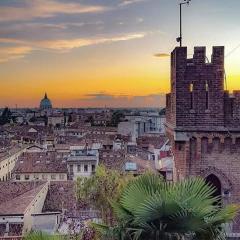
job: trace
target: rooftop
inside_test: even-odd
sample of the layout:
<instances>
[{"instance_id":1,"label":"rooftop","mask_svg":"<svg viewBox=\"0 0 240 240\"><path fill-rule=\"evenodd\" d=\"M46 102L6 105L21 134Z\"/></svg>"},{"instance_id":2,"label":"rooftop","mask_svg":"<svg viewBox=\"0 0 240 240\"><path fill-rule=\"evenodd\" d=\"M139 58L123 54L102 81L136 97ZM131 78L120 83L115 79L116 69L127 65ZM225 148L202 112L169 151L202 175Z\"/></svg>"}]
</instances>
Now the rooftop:
<instances>
[{"instance_id":1,"label":"rooftop","mask_svg":"<svg viewBox=\"0 0 240 240\"><path fill-rule=\"evenodd\" d=\"M28 152L26 153L25 153L20 156L18 161L14 170L15 173L67 173L67 168L66 159L64 159L64 155L59 153L53 152Z\"/></svg>"},{"instance_id":2,"label":"rooftop","mask_svg":"<svg viewBox=\"0 0 240 240\"><path fill-rule=\"evenodd\" d=\"M42 189L45 185L45 183L44 182L32 183L25 183L5 182L1 182L0 185L0 215L10 215L17 214L15 215L23 214L29 205L36 196Z\"/></svg>"}]
</instances>

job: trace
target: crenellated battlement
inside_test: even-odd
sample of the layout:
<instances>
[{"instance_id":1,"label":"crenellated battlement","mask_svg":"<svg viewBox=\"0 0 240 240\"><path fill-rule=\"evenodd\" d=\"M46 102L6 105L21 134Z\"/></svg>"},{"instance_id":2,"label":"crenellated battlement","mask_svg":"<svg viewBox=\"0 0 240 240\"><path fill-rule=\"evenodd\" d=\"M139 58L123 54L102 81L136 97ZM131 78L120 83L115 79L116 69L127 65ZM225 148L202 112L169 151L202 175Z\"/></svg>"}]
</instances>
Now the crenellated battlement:
<instances>
[{"instance_id":1,"label":"crenellated battlement","mask_svg":"<svg viewBox=\"0 0 240 240\"><path fill-rule=\"evenodd\" d=\"M199 66L208 65L213 65L221 67L224 67L224 47L222 46L213 46L212 51L211 59L209 60L206 55L206 47L204 46L198 46L194 48L193 58L188 58L188 56L187 47L177 47L172 51L171 55L172 63L172 67L175 65L176 68L181 67L185 67L191 65Z\"/></svg>"},{"instance_id":2,"label":"crenellated battlement","mask_svg":"<svg viewBox=\"0 0 240 240\"><path fill-rule=\"evenodd\" d=\"M197 141L197 142L201 144L201 152L204 153L208 153L208 154L217 152L221 153L225 150L231 150L232 153L240 153L240 134L236 134L212 133L205 133L201 134L193 134L191 139L190 137L190 141L193 139Z\"/></svg>"},{"instance_id":3,"label":"crenellated battlement","mask_svg":"<svg viewBox=\"0 0 240 240\"><path fill-rule=\"evenodd\" d=\"M212 128L217 129L231 129L240 130L240 91L234 91L231 95L226 91L224 91L224 46L216 46L212 48L211 62L206 58L206 47L194 47L193 58L188 58L187 47L176 47L171 54L171 93L167 95L166 99L167 107L166 116L167 114L167 124L168 124L175 128L184 128L189 129L194 127L208 130Z\"/></svg>"}]
</instances>

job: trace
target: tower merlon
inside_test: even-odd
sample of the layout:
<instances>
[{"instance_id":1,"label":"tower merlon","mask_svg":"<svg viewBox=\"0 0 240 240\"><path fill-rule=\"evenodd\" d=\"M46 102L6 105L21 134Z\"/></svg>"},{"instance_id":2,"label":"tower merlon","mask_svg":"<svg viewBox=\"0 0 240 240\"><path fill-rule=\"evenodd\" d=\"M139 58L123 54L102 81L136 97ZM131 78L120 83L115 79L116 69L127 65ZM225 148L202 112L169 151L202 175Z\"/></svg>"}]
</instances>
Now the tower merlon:
<instances>
[{"instance_id":1,"label":"tower merlon","mask_svg":"<svg viewBox=\"0 0 240 240\"><path fill-rule=\"evenodd\" d=\"M211 59L212 64L222 66L220 67L224 68L224 46L214 46L212 49L212 61Z\"/></svg>"},{"instance_id":2,"label":"tower merlon","mask_svg":"<svg viewBox=\"0 0 240 240\"><path fill-rule=\"evenodd\" d=\"M206 47L194 47L193 62L196 65L200 65L205 64L206 60Z\"/></svg>"}]
</instances>

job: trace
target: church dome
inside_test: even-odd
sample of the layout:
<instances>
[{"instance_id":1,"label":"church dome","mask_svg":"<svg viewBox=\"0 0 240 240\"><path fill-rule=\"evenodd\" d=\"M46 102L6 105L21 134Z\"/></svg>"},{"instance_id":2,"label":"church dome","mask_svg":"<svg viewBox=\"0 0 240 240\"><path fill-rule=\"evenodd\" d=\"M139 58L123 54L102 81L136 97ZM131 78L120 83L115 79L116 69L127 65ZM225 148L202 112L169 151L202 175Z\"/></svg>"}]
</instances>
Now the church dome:
<instances>
[{"instance_id":1,"label":"church dome","mask_svg":"<svg viewBox=\"0 0 240 240\"><path fill-rule=\"evenodd\" d=\"M49 109L53 108L52 107L52 104L50 100L48 98L46 92L45 95L43 99L41 100L40 105L40 109L44 110Z\"/></svg>"}]
</instances>

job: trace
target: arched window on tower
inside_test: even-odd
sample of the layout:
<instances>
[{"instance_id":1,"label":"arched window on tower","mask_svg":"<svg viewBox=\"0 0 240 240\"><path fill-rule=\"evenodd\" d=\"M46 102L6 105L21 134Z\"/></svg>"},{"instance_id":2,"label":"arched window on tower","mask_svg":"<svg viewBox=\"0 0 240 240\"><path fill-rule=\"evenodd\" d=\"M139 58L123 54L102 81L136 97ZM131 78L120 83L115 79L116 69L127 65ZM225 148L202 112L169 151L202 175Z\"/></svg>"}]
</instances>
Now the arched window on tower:
<instances>
[{"instance_id":1,"label":"arched window on tower","mask_svg":"<svg viewBox=\"0 0 240 240\"><path fill-rule=\"evenodd\" d=\"M205 95L206 109L207 111L209 108L209 86L207 81L206 80L205 87Z\"/></svg>"},{"instance_id":2,"label":"arched window on tower","mask_svg":"<svg viewBox=\"0 0 240 240\"><path fill-rule=\"evenodd\" d=\"M193 100L194 102L193 96L194 86L193 81L190 85L190 90L189 88L190 94L190 108L193 109L194 107Z\"/></svg>"}]
</instances>

